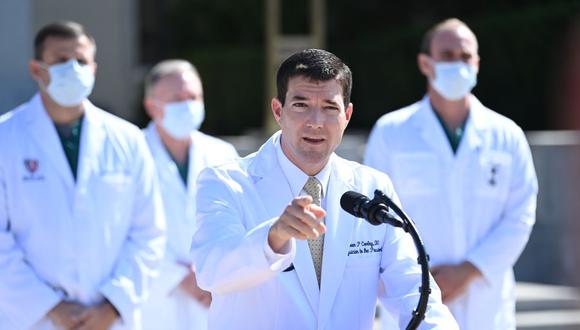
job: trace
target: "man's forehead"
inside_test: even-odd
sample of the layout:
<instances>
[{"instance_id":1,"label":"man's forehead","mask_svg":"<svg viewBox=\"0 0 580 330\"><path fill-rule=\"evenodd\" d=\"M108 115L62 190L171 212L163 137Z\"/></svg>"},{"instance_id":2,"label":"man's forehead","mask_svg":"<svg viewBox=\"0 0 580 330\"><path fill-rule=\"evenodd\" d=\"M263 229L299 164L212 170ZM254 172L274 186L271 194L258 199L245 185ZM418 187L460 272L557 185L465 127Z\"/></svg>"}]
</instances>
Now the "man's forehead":
<instances>
[{"instance_id":1,"label":"man's forehead","mask_svg":"<svg viewBox=\"0 0 580 330\"><path fill-rule=\"evenodd\" d=\"M44 48L51 47L62 49L73 47L94 47L93 43L88 37L83 35L76 38L72 38L57 36L50 36L45 39L44 44Z\"/></svg>"},{"instance_id":2,"label":"man's forehead","mask_svg":"<svg viewBox=\"0 0 580 330\"><path fill-rule=\"evenodd\" d=\"M436 31L433 37L431 45L433 49L434 48L454 46L464 46L473 47L477 48L477 41L474 34L466 26L460 25L456 25L454 26L446 27Z\"/></svg>"},{"instance_id":3,"label":"man's forehead","mask_svg":"<svg viewBox=\"0 0 580 330\"><path fill-rule=\"evenodd\" d=\"M185 88L193 90L193 92L197 93L201 93L202 88L200 78L192 72L188 71L182 71L164 75L155 83L153 88L154 92L159 93L171 93L178 92Z\"/></svg>"},{"instance_id":4,"label":"man's forehead","mask_svg":"<svg viewBox=\"0 0 580 330\"><path fill-rule=\"evenodd\" d=\"M77 52L90 54L91 56L94 55L95 45L86 36L82 36L77 38L69 38L53 36L49 36L44 42L43 47L43 53L47 51L59 53L72 52Z\"/></svg>"},{"instance_id":5,"label":"man's forehead","mask_svg":"<svg viewBox=\"0 0 580 330\"><path fill-rule=\"evenodd\" d=\"M182 71L178 72L175 72L163 75L159 79L156 84L158 86L170 86L190 84L191 85L200 85L201 83L200 79L193 72L189 71Z\"/></svg>"},{"instance_id":6,"label":"man's forehead","mask_svg":"<svg viewBox=\"0 0 580 330\"><path fill-rule=\"evenodd\" d=\"M299 88L303 88L315 90L333 90L338 89L340 92L341 87L337 79L323 80L314 79L304 76L294 76L289 79L288 86L288 90Z\"/></svg>"}]
</instances>

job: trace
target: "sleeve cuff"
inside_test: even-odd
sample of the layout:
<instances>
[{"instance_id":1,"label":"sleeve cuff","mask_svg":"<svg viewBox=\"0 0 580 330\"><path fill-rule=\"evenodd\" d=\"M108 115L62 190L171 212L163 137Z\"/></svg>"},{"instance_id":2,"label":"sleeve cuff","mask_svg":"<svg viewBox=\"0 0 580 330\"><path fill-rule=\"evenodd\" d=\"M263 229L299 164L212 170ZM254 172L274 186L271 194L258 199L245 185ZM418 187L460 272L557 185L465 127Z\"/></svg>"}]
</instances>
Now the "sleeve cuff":
<instances>
[{"instance_id":1,"label":"sleeve cuff","mask_svg":"<svg viewBox=\"0 0 580 330\"><path fill-rule=\"evenodd\" d=\"M51 290L52 292L44 298L38 297L34 304L26 308L26 312L19 317L20 319L25 320L21 325L25 328L29 328L33 327L35 323L47 317L49 312L57 305L59 304L62 299L62 294Z\"/></svg>"},{"instance_id":2,"label":"sleeve cuff","mask_svg":"<svg viewBox=\"0 0 580 330\"><path fill-rule=\"evenodd\" d=\"M132 286L132 283L119 283L123 281L121 280L115 279L105 284L101 289L101 293L113 306L118 312L121 318L121 322L131 328L131 326L134 322L134 316L136 302L131 300L131 298L119 291L123 291L118 287L127 286Z\"/></svg>"},{"instance_id":3,"label":"sleeve cuff","mask_svg":"<svg viewBox=\"0 0 580 330\"><path fill-rule=\"evenodd\" d=\"M481 280L486 284L490 286L494 283L494 279L493 274L486 269L483 264L483 263L478 260L472 256L471 256L466 259L466 261L471 263L474 266L480 271L482 275Z\"/></svg>"},{"instance_id":4,"label":"sleeve cuff","mask_svg":"<svg viewBox=\"0 0 580 330\"><path fill-rule=\"evenodd\" d=\"M282 253L278 253L274 252L268 242L268 237L266 236L263 247L264 252L266 259L270 266L270 270L277 272L284 270L290 266L295 257L296 251L296 242L294 238L291 238L282 248Z\"/></svg>"}]
</instances>

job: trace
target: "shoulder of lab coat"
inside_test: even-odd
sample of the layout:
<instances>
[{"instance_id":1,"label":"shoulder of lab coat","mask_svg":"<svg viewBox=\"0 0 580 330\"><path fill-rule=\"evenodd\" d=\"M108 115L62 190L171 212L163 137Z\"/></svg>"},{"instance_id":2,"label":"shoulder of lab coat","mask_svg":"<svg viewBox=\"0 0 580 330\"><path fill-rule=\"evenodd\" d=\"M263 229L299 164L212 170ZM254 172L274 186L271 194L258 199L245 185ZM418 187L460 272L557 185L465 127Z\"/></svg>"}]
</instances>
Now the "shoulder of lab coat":
<instances>
[{"instance_id":1,"label":"shoulder of lab coat","mask_svg":"<svg viewBox=\"0 0 580 330\"><path fill-rule=\"evenodd\" d=\"M522 129L512 120L485 107L474 97L472 97L472 119L484 140L496 143L498 151L509 154L511 158L511 179L509 185L509 192L504 204L502 215L492 230L481 241L476 247L469 251L466 259L475 265L483 274L488 283L496 283L501 280L498 276L513 267L528 241L535 220L535 216L538 188L538 184L530 148Z\"/></svg>"},{"instance_id":2,"label":"shoulder of lab coat","mask_svg":"<svg viewBox=\"0 0 580 330\"><path fill-rule=\"evenodd\" d=\"M379 170L385 173L390 173L390 162L389 157L392 146L390 144L391 136L396 136L400 130L405 130L410 121L414 121L422 107L425 100L422 100L404 108L387 113L381 116L374 125L368 139L365 151L364 160L364 164Z\"/></svg>"},{"instance_id":3,"label":"shoulder of lab coat","mask_svg":"<svg viewBox=\"0 0 580 330\"><path fill-rule=\"evenodd\" d=\"M15 145L14 133L21 129L27 112L39 110L30 106L39 100L39 96L37 95L28 102L5 114L0 117L0 171L0 270L0 320L0 329L27 329L46 315L62 298L62 294L52 288L41 280L26 262L24 253L16 242L10 228L10 213L8 209L8 204L6 186L6 178L11 174L4 171L4 157L10 157L10 148ZM22 305L27 302L35 302L30 304Z\"/></svg>"},{"instance_id":4,"label":"shoulder of lab coat","mask_svg":"<svg viewBox=\"0 0 580 330\"><path fill-rule=\"evenodd\" d=\"M216 164L220 164L226 161L237 158L239 157L237 152L234 146L230 143L217 137L211 136L200 131L194 131L192 134L192 139L194 148L199 148L203 150L204 156L208 157L208 163Z\"/></svg>"}]
</instances>

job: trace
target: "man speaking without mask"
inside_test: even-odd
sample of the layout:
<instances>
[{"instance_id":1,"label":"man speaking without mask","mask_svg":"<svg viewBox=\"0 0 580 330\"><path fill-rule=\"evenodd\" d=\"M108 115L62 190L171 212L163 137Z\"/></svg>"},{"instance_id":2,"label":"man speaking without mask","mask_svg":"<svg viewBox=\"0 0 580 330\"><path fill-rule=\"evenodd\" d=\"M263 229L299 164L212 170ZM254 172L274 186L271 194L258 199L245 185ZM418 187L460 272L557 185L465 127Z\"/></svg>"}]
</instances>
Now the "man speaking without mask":
<instances>
[{"instance_id":1,"label":"man speaking without mask","mask_svg":"<svg viewBox=\"0 0 580 330\"><path fill-rule=\"evenodd\" d=\"M197 219L199 227L193 238L192 253L200 287L211 292L213 298L209 313L209 329L326 329L331 330L372 329L379 286L384 288L381 299L402 328L408 324L418 300L421 272L411 238L400 229L388 226L373 226L343 211L339 202L342 195L351 190L370 196L377 188L392 198L397 198L389 179L385 174L354 162L348 161L334 154L353 113L353 105L350 101L352 78L351 70L334 54L318 49L309 49L293 54L280 65L277 74L277 95L271 102L272 113L280 128L258 151L236 161L202 171L197 182ZM458 329L448 309L441 303L438 287L433 283L424 322L420 323L420 329Z\"/></svg>"}]
</instances>

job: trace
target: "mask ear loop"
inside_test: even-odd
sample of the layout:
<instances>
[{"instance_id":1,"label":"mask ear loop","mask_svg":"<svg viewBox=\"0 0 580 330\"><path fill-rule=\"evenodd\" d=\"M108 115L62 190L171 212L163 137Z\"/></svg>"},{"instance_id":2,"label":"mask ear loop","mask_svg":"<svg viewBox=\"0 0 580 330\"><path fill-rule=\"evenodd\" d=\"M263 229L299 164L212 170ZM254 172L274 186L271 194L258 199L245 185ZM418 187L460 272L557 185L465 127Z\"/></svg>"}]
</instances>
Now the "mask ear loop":
<instances>
[{"instance_id":1,"label":"mask ear loop","mask_svg":"<svg viewBox=\"0 0 580 330\"><path fill-rule=\"evenodd\" d=\"M46 93L47 92L48 84L50 84L50 70L49 72L50 65L40 61L35 61L37 62L39 67L47 72L49 77L49 83L47 84L44 83L41 79L35 80L37 82L39 89Z\"/></svg>"}]
</instances>

